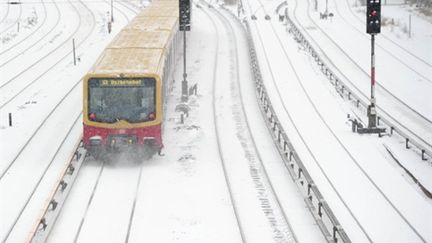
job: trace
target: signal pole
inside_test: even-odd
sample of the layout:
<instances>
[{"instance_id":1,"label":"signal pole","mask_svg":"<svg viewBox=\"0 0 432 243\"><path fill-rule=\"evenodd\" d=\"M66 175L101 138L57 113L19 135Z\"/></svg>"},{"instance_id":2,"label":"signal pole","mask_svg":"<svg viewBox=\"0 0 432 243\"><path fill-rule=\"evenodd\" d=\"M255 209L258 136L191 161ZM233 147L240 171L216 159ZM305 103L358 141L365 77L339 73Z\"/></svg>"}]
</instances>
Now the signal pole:
<instances>
[{"instance_id":1,"label":"signal pole","mask_svg":"<svg viewBox=\"0 0 432 243\"><path fill-rule=\"evenodd\" d=\"M188 100L188 96L187 92L188 86L187 80L186 65L186 31L184 27L183 32L183 43L184 51L183 55L184 59L183 79L182 84L182 92L181 101L183 102L187 102Z\"/></svg>"},{"instance_id":2,"label":"signal pole","mask_svg":"<svg viewBox=\"0 0 432 243\"><path fill-rule=\"evenodd\" d=\"M371 104L368 107L367 113L368 117L368 128L372 128L376 127L376 112L375 101L376 103L375 96L375 68L375 34L371 34L371 96L370 100Z\"/></svg>"},{"instance_id":3,"label":"signal pole","mask_svg":"<svg viewBox=\"0 0 432 243\"><path fill-rule=\"evenodd\" d=\"M183 33L183 43L184 51L183 55L184 59L184 65L183 76L182 87L181 102L187 102L188 100L188 88L186 68L186 31L190 31L191 6L190 0L180 0L179 3L179 15L180 19L179 24L179 30L184 32Z\"/></svg>"},{"instance_id":4,"label":"signal pole","mask_svg":"<svg viewBox=\"0 0 432 243\"><path fill-rule=\"evenodd\" d=\"M385 128L381 128L377 127L377 118L376 103L375 88L376 80L375 57L375 37L380 31L381 24L380 21L381 0L367 0L366 21L366 32L371 35L371 90L370 104L367 109L368 123L368 128L357 128L358 133L379 133L385 132Z\"/></svg>"}]
</instances>

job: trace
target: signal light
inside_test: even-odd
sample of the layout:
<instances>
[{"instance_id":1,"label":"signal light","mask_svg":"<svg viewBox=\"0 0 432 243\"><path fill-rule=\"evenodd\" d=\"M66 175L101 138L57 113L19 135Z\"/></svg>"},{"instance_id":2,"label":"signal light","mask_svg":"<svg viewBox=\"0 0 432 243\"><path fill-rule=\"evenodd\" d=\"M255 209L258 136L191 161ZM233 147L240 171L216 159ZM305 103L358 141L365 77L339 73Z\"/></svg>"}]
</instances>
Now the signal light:
<instances>
[{"instance_id":1,"label":"signal light","mask_svg":"<svg viewBox=\"0 0 432 243\"><path fill-rule=\"evenodd\" d=\"M180 31L189 31L190 29L191 8L191 5L190 0L180 0L179 3L179 27Z\"/></svg>"},{"instance_id":2,"label":"signal light","mask_svg":"<svg viewBox=\"0 0 432 243\"><path fill-rule=\"evenodd\" d=\"M371 34L375 34L380 33L380 29L381 25L380 23L380 19L381 1L379 0L367 0L366 20L366 24L367 30L366 28L367 33Z\"/></svg>"}]
</instances>

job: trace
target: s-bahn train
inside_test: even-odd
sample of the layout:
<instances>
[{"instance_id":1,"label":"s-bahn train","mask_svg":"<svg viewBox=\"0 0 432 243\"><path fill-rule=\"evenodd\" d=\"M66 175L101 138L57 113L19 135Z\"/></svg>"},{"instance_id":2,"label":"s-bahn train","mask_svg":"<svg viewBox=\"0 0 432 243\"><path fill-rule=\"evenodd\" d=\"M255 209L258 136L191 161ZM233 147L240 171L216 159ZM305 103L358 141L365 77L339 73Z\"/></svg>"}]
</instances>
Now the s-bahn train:
<instances>
[{"instance_id":1,"label":"s-bahn train","mask_svg":"<svg viewBox=\"0 0 432 243\"><path fill-rule=\"evenodd\" d=\"M165 0L154 1L133 19L115 38L103 52L83 80L83 143L88 152L96 158L111 152L124 151L131 152L148 158L152 156L163 148L162 137L162 122L164 115L164 100L168 82L171 78L174 65L176 60L177 46L182 40L178 34L179 14L177 1Z\"/></svg>"}]
</instances>

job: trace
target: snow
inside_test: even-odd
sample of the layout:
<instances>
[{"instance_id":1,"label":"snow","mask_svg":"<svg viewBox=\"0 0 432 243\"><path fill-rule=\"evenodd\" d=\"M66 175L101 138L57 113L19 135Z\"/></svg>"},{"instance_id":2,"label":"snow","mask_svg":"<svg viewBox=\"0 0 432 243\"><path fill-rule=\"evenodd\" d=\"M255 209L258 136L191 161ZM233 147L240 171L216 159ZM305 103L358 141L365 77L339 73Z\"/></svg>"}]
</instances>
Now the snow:
<instances>
[{"instance_id":1,"label":"snow","mask_svg":"<svg viewBox=\"0 0 432 243\"><path fill-rule=\"evenodd\" d=\"M246 40L238 24L234 24L234 36L216 16L215 10L229 16L215 4L212 10L200 3L201 9L194 6L192 31L188 35L188 85L198 84L198 95L189 97L190 115L182 125L175 108L180 101L183 62L179 59L169 94L164 132L165 156L137 163L121 158L105 163L89 159L83 166L48 241L55 242L117 242L126 238L131 242L241 242L243 237L249 242L286 242L294 240L301 242L321 242L325 240L310 213L301 194L283 164L260 114L250 71ZM51 2L23 0L20 5L11 5L2 0L0 4L0 180L0 240L8 242L22 242L26 240L72 150L82 131L81 118L82 102L81 80L105 47L139 10L140 1L115 3L113 32L108 34L106 25L110 8L109 1ZM265 83L280 121L319 189L353 242L409 242L432 241L432 202L390 155L388 149L427 189L432 190L430 161L421 161L417 150L404 148L404 140L397 136L377 137L352 133L347 114L366 120L365 114L339 97L307 52L303 51L278 19L274 9L283 1L275 0L264 2L250 0L243 2L247 18L253 12L259 19L250 21ZM377 81L427 118L432 120L432 103L429 95L432 91L431 17L420 15L412 5L384 5L382 13L385 18L394 19L395 25L387 24L377 38ZM290 16L295 16L336 67L368 97L369 87L369 42L363 26L364 7L355 7L356 0L329 1L329 10L336 15L330 20L322 21L312 9L313 1L287 0ZM430 142L432 138L431 125L407 111L378 87L377 102L410 128L421 134ZM412 37L405 32L409 14L412 18ZM77 63L73 63L71 38L75 39ZM214 83L216 44L219 39L216 78ZM324 11L325 0L318 0L319 12ZM8 126L8 112L13 114L13 127ZM240 234L235 209L245 236ZM270 21L264 19L264 13L271 15ZM319 26L333 41L319 31ZM335 45L340 45L346 56ZM17 33L17 20L21 27Z\"/></svg>"}]
</instances>

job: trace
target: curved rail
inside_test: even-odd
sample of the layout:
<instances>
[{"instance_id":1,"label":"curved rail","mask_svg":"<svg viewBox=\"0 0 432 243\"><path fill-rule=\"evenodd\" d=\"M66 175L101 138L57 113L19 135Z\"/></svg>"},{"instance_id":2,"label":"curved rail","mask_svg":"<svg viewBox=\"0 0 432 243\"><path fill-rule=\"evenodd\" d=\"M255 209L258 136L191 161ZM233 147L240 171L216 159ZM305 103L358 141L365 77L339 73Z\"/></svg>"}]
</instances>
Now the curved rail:
<instances>
[{"instance_id":1,"label":"curved rail","mask_svg":"<svg viewBox=\"0 0 432 243\"><path fill-rule=\"evenodd\" d=\"M409 50L395 41L391 38L386 35L386 34L381 32L381 36L385 38L387 40L391 42L398 47L403 50L408 54L424 64L432 68L432 64L428 62L424 59L421 57L420 57L413 53ZM348 1L349 0L345 0L348 7L353 16L360 22L363 23L364 19L361 19L358 15L354 13L352 8ZM335 3L337 2L336 0Z\"/></svg>"},{"instance_id":2,"label":"curved rail","mask_svg":"<svg viewBox=\"0 0 432 243\"><path fill-rule=\"evenodd\" d=\"M260 108L275 142L283 160L290 174L303 193L308 198L307 202L310 206L311 211L318 225L326 238L329 242L342 240L342 242L351 242L348 236L312 179L285 132L270 101L269 96L264 85L252 36L249 22L245 20L245 24L248 35L248 42L256 87L256 93L260 104Z\"/></svg>"},{"instance_id":3,"label":"curved rail","mask_svg":"<svg viewBox=\"0 0 432 243\"><path fill-rule=\"evenodd\" d=\"M264 181L269 187L270 194L274 197L277 211L281 212L283 220L287 227L288 231L287 237L291 237L287 240L294 242L299 242L294 232L288 216L282 208L280 200L278 196L275 192L275 190L266 169L256 144L256 142L251 129L244 102L243 101L243 97L240 80L241 80L239 71L240 69L240 64L238 59L239 55L239 51L235 39L230 42L233 43L233 48L235 52L235 60L236 74L235 81L239 91L239 99L241 106L241 114L244 118L244 123L247 128L247 132L250 136L250 139L254 150L255 150L258 162L254 164L252 162L250 165L253 169L257 171L262 168L262 175L253 175L254 179L258 181ZM215 10L215 11L220 17L223 21L232 34L228 36L235 36L235 32L231 23L227 18ZM268 190L261 184L263 183L259 183L255 186L264 190ZM269 222L274 221L274 216L267 215ZM263 200L268 201L268 198L264 197ZM231 19L236 19L233 15ZM232 12L225 11L230 14ZM276 232L277 228L274 229Z\"/></svg>"},{"instance_id":4,"label":"curved rail","mask_svg":"<svg viewBox=\"0 0 432 243\"><path fill-rule=\"evenodd\" d=\"M237 204L233 195L233 192L231 187L231 183L227 173L226 162L224 159L223 154L221 142L219 136L216 136L216 140L218 148L218 152L220 156L220 159L224 175L225 181L229 194L230 199L233 209L238 227L242 242L246 242L246 238L245 236L243 227L241 223L239 214ZM216 113L217 106L216 105L216 92L215 94L216 86L216 81L218 60L219 44L217 40L215 50L214 63L212 77L212 98L213 118L213 122L215 125L215 134L219 134L218 119ZM214 28L216 32L217 38L218 40L220 35L215 22L206 11L203 11L208 17L211 21Z\"/></svg>"},{"instance_id":5,"label":"curved rail","mask_svg":"<svg viewBox=\"0 0 432 243\"><path fill-rule=\"evenodd\" d=\"M60 16L61 14L58 5L56 1L54 1L54 4L56 8L58 16L57 20L55 24L50 30L35 41L34 42L34 43L29 45L23 50L7 60L0 64L0 67L2 67L19 56L23 54L31 48L37 44L43 39L47 37L57 26L60 22ZM44 8L45 16L41 24L28 35L26 37L19 41L15 43L6 49L1 52L0 51L0 55L1 55L11 50L28 39L33 35L38 32L39 29L45 24L47 17L47 12L46 5L44 1L42 1L43 6Z\"/></svg>"},{"instance_id":6,"label":"curved rail","mask_svg":"<svg viewBox=\"0 0 432 243\"><path fill-rule=\"evenodd\" d=\"M52 228L71 189L83 162L86 156L86 153L82 146L81 138L75 147L74 151L69 161L63 169L50 195L47 199L39 217L38 217L34 226L25 242L27 243L46 242L50 231Z\"/></svg>"},{"instance_id":7,"label":"curved rail","mask_svg":"<svg viewBox=\"0 0 432 243\"><path fill-rule=\"evenodd\" d=\"M343 55L349 59L351 63L355 65L366 77L370 78L370 76L359 64L359 63L352 58L335 40L314 21L310 14L309 7L310 9L310 3L311 2L307 1L308 7L307 16L314 24L322 34L326 36L326 38L332 42L343 54ZM417 115L427 123L432 124L432 122L430 119L413 108L408 104L398 97L385 87L378 81L377 86L386 93L401 104L401 105L405 107L410 111ZM363 93L360 89L358 89L356 85L352 84L352 82L348 80L365 98L367 95ZM309 33L305 29L303 26L300 26L304 31L310 38L311 40L315 42ZM411 70L428 81L431 82L428 78L421 74L413 70ZM327 57L325 53L321 49L321 53ZM406 64L402 63L410 69L413 69ZM400 60L393 55L391 54L396 59ZM388 52L385 48L384 51ZM329 58L326 59L330 60Z\"/></svg>"},{"instance_id":8,"label":"curved rail","mask_svg":"<svg viewBox=\"0 0 432 243\"><path fill-rule=\"evenodd\" d=\"M297 39L313 57L316 63L320 66L321 70L340 93L344 97L355 102L357 107L361 106L365 109L368 107L367 98L361 91L357 89L363 97L363 99L359 96L344 83L330 68L324 61L324 60L315 49L309 41L291 19L288 13L287 9L285 9L285 17L288 23L291 27L291 31ZM380 108L384 116L378 116L378 121L381 121L389 127L391 134L396 133L406 139L407 148L409 142L418 148L421 152L422 159L426 160L426 155L430 158L432 158L432 145L418 135L402 124L390 114L381 108Z\"/></svg>"},{"instance_id":9,"label":"curved rail","mask_svg":"<svg viewBox=\"0 0 432 243\"><path fill-rule=\"evenodd\" d=\"M19 5L19 13L17 18L11 25L0 31L0 34L2 34L6 32L17 24L21 18L22 12L22 4L20 1L19 4L15 4L15 5ZM8 14L10 10L9 7L9 6L8 7ZM11 4L9 3L5 3L8 5L9 5ZM5 20L7 16L8 15L6 15Z\"/></svg>"}]
</instances>

